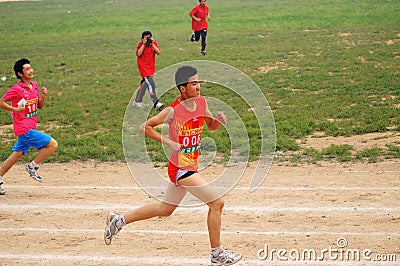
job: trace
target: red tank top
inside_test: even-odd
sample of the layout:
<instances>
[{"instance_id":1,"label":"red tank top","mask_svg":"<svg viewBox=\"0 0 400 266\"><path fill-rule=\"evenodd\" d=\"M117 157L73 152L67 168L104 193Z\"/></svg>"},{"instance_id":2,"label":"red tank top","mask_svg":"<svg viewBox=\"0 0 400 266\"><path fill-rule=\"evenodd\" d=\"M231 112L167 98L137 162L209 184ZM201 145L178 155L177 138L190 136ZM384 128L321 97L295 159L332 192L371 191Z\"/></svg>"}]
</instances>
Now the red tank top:
<instances>
[{"instance_id":1,"label":"red tank top","mask_svg":"<svg viewBox=\"0 0 400 266\"><path fill-rule=\"evenodd\" d=\"M202 134L204 122L204 116L206 108L206 102L203 96L194 98L195 104L195 110L191 111L181 104L178 97L170 106L174 109L174 116L171 122L168 123L169 127L169 136L171 140L178 142L181 146L180 152L172 152L168 166L168 174L172 182L175 183L175 179L177 171L180 169L197 172L199 161L199 150L201 146Z\"/></svg>"}]
</instances>

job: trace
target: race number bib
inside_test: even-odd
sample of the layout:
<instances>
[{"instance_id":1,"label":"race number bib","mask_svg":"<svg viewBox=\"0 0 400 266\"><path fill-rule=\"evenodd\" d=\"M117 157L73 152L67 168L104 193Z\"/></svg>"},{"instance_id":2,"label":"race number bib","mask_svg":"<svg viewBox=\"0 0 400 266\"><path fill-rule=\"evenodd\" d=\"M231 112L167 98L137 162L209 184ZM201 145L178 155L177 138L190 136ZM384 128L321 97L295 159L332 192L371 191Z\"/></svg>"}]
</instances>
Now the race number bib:
<instances>
[{"instance_id":1,"label":"race number bib","mask_svg":"<svg viewBox=\"0 0 400 266\"><path fill-rule=\"evenodd\" d=\"M29 118L37 115L38 98L34 98L27 101L25 105L25 118Z\"/></svg>"},{"instance_id":2,"label":"race number bib","mask_svg":"<svg viewBox=\"0 0 400 266\"><path fill-rule=\"evenodd\" d=\"M181 147L181 151L180 151L182 154L193 153L201 148L201 130L196 129L194 130L199 132L199 133L191 135L189 131L189 135L185 136L179 136L179 142L182 146Z\"/></svg>"}]
</instances>

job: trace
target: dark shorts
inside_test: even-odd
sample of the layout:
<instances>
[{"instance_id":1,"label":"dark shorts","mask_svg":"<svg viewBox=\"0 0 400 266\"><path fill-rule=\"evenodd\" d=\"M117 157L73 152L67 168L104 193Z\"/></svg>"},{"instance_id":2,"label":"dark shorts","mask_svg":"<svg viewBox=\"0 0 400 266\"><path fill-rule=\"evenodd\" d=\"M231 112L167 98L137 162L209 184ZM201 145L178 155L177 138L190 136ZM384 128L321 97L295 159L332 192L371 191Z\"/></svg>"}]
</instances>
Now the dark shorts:
<instances>
[{"instance_id":1,"label":"dark shorts","mask_svg":"<svg viewBox=\"0 0 400 266\"><path fill-rule=\"evenodd\" d=\"M186 178L191 176L192 175L196 173L195 171L181 170L183 169L179 170L177 174L176 175L176 183L178 183L178 181Z\"/></svg>"}]
</instances>

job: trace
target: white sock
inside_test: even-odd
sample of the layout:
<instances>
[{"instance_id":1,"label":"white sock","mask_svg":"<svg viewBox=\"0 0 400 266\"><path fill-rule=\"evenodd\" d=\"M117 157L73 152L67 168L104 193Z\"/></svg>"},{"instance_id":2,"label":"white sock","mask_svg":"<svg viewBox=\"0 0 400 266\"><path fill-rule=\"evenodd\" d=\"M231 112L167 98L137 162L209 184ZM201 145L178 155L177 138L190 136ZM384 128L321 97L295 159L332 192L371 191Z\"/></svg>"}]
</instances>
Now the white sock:
<instances>
[{"instance_id":1,"label":"white sock","mask_svg":"<svg viewBox=\"0 0 400 266\"><path fill-rule=\"evenodd\" d=\"M38 168L39 168L39 164L38 164L33 160L29 165L29 167L33 169Z\"/></svg>"},{"instance_id":2,"label":"white sock","mask_svg":"<svg viewBox=\"0 0 400 266\"><path fill-rule=\"evenodd\" d=\"M118 221L117 219L116 225L118 229L122 229L122 227L126 225L126 223L123 215L121 216L119 216Z\"/></svg>"},{"instance_id":3,"label":"white sock","mask_svg":"<svg viewBox=\"0 0 400 266\"><path fill-rule=\"evenodd\" d=\"M223 253L223 248L220 246L219 246L215 248L212 248L212 255L213 257L217 257L222 251Z\"/></svg>"},{"instance_id":4,"label":"white sock","mask_svg":"<svg viewBox=\"0 0 400 266\"><path fill-rule=\"evenodd\" d=\"M0 185L4 183L2 182L3 176L0 176Z\"/></svg>"}]
</instances>

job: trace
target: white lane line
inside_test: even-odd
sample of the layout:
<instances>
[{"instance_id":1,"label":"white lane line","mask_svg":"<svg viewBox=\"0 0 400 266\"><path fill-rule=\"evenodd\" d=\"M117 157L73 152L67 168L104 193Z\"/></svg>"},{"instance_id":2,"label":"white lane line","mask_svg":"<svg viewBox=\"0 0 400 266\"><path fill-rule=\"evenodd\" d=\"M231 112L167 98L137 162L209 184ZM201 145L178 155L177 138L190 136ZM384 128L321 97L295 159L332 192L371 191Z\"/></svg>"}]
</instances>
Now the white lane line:
<instances>
[{"instance_id":1,"label":"white lane line","mask_svg":"<svg viewBox=\"0 0 400 266\"><path fill-rule=\"evenodd\" d=\"M343 170L345 171L341 171L339 172L346 173L400 173L400 170Z\"/></svg>"},{"instance_id":2,"label":"white lane line","mask_svg":"<svg viewBox=\"0 0 400 266\"><path fill-rule=\"evenodd\" d=\"M345 207L335 206L303 206L284 207L262 206L257 206L237 205L232 207L224 207L224 211L230 211L235 213L250 212L262 213L277 212L351 212L375 212L382 213L387 212L391 213L396 212L400 212L400 207L366 206ZM66 204L44 203L42 204L32 203L26 204L0 204L0 210L24 210L41 209L45 211L49 209L74 210L99 210L106 211L117 210L121 211L126 210L131 210L139 207L142 205L131 205L121 204L95 205L73 204ZM187 212L208 211L208 207L204 206L198 207L178 207L176 212Z\"/></svg>"},{"instance_id":3,"label":"white lane line","mask_svg":"<svg viewBox=\"0 0 400 266\"><path fill-rule=\"evenodd\" d=\"M139 190L148 189L165 189L165 187L149 187L127 186L66 186L61 186L27 185L3 185L4 188L23 189L58 189L69 190L73 189L94 190L100 189L109 190L134 190L141 189ZM275 190L280 191L284 190L291 191L303 191L326 190L341 190L348 191L357 190L380 191L395 191L400 190L400 187L346 187L342 186L336 187L327 187L320 186L316 187L259 187L258 190L269 190L273 191ZM231 190L248 190L248 187L236 187ZM226 188L216 187L218 189L224 189Z\"/></svg>"},{"instance_id":4,"label":"white lane line","mask_svg":"<svg viewBox=\"0 0 400 266\"><path fill-rule=\"evenodd\" d=\"M292 235L296 236L311 235L328 235L351 236L394 236L392 237L400 236L400 232L343 232L321 231L284 231L280 232L276 231L267 231L263 232L257 231L221 231L221 235L234 235L238 236L243 235L249 236L266 235L274 236L275 235L285 236ZM12 228L0 227L0 232L26 232L55 233L78 234L97 234L102 236L104 229L88 229L66 228L36 228L28 227L16 228ZM136 230L124 229L123 233L142 234L172 235L208 235L208 231L198 231L176 230Z\"/></svg>"},{"instance_id":5,"label":"white lane line","mask_svg":"<svg viewBox=\"0 0 400 266\"><path fill-rule=\"evenodd\" d=\"M22 254L0 253L0 258L18 260L38 260L42 262L45 261L57 261L80 262L103 263L121 264L126 265L133 263L138 263L138 265L146 264L157 265L182 265L186 264L203 265L207 263L206 259L185 258L169 257L162 257L158 256L150 257L139 257L107 256L85 255L76 255L54 254Z\"/></svg>"},{"instance_id":6,"label":"white lane line","mask_svg":"<svg viewBox=\"0 0 400 266\"><path fill-rule=\"evenodd\" d=\"M42 253L38 255L36 254L24 254L0 253L0 258L12 260L22 260L46 262L66 262L75 263L79 262L84 263L104 263L128 265L129 264L135 263L135 265L209 265L210 262L208 258L190 258L168 257L155 256L151 257L117 256L107 255L109 256L95 255L76 255L54 254ZM250 258L244 258L236 265L271 265L272 263L275 265L328 265L355 265L355 261L331 261L327 260L321 261L308 260L298 261L288 260L282 261L276 260L262 260ZM378 265L373 261L361 261L359 265L367 266L372 265ZM389 262L380 261L379 264L384 266L389 265L398 265L397 261Z\"/></svg>"}]
</instances>

